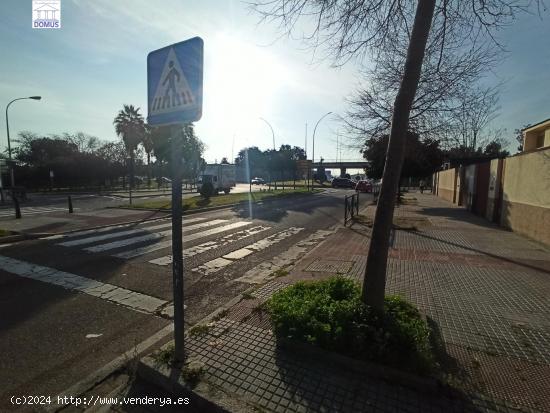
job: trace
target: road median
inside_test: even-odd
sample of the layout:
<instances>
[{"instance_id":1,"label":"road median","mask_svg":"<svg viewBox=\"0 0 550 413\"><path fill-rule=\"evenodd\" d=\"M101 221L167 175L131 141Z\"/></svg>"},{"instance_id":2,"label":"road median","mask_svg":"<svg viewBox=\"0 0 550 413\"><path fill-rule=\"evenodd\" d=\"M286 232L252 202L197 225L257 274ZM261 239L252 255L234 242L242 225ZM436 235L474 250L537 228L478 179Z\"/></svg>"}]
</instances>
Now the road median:
<instances>
[{"instance_id":1,"label":"road median","mask_svg":"<svg viewBox=\"0 0 550 413\"><path fill-rule=\"evenodd\" d=\"M323 191L317 188L312 191L300 188L301 189L279 190L237 193L225 195L212 196L208 200L199 195L189 198L182 198L182 209L184 213L200 212L230 207L250 203L257 203L265 201L271 201L291 197L312 195ZM170 200L150 200L130 206L122 206L117 208L137 209L140 210L171 211L172 204Z\"/></svg>"}]
</instances>

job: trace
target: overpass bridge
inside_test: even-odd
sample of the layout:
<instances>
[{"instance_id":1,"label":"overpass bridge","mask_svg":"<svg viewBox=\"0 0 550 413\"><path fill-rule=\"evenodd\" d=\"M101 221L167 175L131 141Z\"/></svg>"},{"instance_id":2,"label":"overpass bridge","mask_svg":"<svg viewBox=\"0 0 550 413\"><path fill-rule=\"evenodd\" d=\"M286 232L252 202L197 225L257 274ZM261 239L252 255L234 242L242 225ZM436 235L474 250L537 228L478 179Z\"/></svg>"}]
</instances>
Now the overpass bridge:
<instances>
[{"instance_id":1,"label":"overpass bridge","mask_svg":"<svg viewBox=\"0 0 550 413\"><path fill-rule=\"evenodd\" d=\"M316 162L311 165L315 169L321 166L327 169L340 169L341 175L345 174L347 169L367 169L370 165L369 161L363 160L365 161L347 160L323 160L323 162Z\"/></svg>"}]
</instances>

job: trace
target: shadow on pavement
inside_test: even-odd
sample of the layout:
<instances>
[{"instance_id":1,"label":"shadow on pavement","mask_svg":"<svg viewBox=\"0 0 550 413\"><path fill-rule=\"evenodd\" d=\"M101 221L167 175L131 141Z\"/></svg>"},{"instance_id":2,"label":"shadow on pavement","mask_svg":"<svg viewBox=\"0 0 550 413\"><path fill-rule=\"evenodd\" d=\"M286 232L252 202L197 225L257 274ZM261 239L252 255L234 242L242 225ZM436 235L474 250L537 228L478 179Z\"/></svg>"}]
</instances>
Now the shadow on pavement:
<instances>
[{"instance_id":1,"label":"shadow on pavement","mask_svg":"<svg viewBox=\"0 0 550 413\"><path fill-rule=\"evenodd\" d=\"M457 389L450 395L425 393L393 383L386 382L380 379L369 376L368 371L362 374L335 368L326 362L321 362L311 357L307 354L293 354L278 346L275 356L280 379L296 403L306 407L308 411L347 411L376 412L381 411L434 412L456 411L479 412L485 412L491 409L500 411L495 403L486 399L478 400L476 396L467 394ZM454 360L447 360L451 369L454 365Z\"/></svg>"},{"instance_id":2,"label":"shadow on pavement","mask_svg":"<svg viewBox=\"0 0 550 413\"><path fill-rule=\"evenodd\" d=\"M265 202L261 204L242 204L231 208L239 217L243 218L260 219L275 222L279 222L284 218L288 216L289 212L297 212L310 215L314 214L320 214L322 219L327 219L335 223L339 222L343 219L344 211L344 202L340 194L333 196L317 195L299 196ZM341 208L341 215L336 215L332 212L323 210L323 208Z\"/></svg>"},{"instance_id":3,"label":"shadow on pavement","mask_svg":"<svg viewBox=\"0 0 550 413\"><path fill-rule=\"evenodd\" d=\"M548 261L540 260L528 260L530 262L525 262L526 260L521 260L509 258L482 250L476 248L470 247L450 241L439 239L423 233L419 231L415 231L414 234L421 237L443 243L452 246L454 246L499 260L533 270L543 272L550 275L550 270L541 266L536 264L536 261L541 261L541 264L546 263Z\"/></svg>"}]
</instances>

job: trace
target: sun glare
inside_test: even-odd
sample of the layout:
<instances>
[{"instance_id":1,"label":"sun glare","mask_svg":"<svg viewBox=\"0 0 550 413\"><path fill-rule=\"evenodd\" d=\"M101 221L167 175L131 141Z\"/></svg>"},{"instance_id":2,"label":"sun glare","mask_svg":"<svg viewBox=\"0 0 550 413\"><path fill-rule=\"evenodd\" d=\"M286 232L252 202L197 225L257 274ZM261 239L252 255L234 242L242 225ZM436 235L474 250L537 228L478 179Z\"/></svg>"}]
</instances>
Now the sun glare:
<instances>
[{"instance_id":1,"label":"sun glare","mask_svg":"<svg viewBox=\"0 0 550 413\"><path fill-rule=\"evenodd\" d=\"M227 130L252 143L261 129L261 136L265 135L266 125L261 123L258 118L262 116L270 118L272 114L275 100L279 91L288 83L288 71L282 62L266 49L255 45L237 37L226 34L220 34L211 41L209 54L213 63L205 65L207 72L205 76L205 96L209 96L206 109L211 119L215 119L218 124L224 125Z\"/></svg>"}]
</instances>

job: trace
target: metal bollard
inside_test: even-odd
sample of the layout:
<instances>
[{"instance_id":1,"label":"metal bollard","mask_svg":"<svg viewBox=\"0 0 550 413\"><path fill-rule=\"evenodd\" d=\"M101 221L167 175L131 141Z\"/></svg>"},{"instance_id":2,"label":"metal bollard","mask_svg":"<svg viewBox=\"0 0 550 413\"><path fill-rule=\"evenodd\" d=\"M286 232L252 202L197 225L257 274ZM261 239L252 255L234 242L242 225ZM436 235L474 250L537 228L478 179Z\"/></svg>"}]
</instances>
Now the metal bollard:
<instances>
[{"instance_id":1,"label":"metal bollard","mask_svg":"<svg viewBox=\"0 0 550 413\"><path fill-rule=\"evenodd\" d=\"M72 199L70 195L68 197L68 203L69 213L73 213L73 210Z\"/></svg>"},{"instance_id":2,"label":"metal bollard","mask_svg":"<svg viewBox=\"0 0 550 413\"><path fill-rule=\"evenodd\" d=\"M19 201L15 195L13 198L13 199L15 210L15 215L16 219L21 219L21 212L20 208Z\"/></svg>"}]
</instances>

